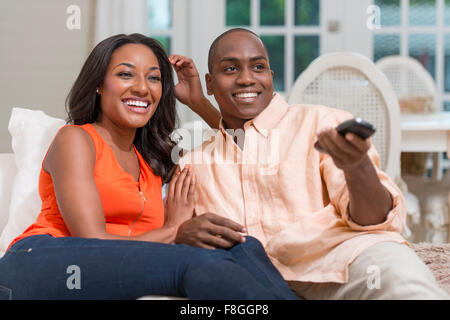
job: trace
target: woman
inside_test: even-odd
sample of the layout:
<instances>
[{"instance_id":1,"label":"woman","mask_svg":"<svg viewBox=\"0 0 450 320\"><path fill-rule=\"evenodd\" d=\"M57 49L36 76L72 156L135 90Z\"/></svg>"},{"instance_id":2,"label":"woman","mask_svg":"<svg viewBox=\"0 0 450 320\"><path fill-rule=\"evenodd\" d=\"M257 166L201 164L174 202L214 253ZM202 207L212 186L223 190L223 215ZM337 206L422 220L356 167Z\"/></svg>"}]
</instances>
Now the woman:
<instances>
[{"instance_id":1,"label":"woman","mask_svg":"<svg viewBox=\"0 0 450 320\"><path fill-rule=\"evenodd\" d=\"M203 96L197 72L191 60L181 56L172 56L170 63L162 47L154 40L139 34L113 36L99 43L87 59L70 93L67 101L70 125L63 127L55 137L44 159L40 175L39 191L42 201L42 209L37 221L13 241L4 257L0 261L0 287L4 298L25 299L134 299L146 295L184 296L193 299L296 299L294 295L280 275L271 264L258 241L249 237L229 250L212 250L172 244L179 225L192 217L195 192L195 179L188 167L170 177L173 166L170 156L175 143L169 138L176 124L175 91L183 102L189 105L213 125L217 118L214 109ZM161 194L161 184L170 180L165 208ZM180 81L175 89L172 76L171 62L177 72Z\"/></svg>"}]
</instances>

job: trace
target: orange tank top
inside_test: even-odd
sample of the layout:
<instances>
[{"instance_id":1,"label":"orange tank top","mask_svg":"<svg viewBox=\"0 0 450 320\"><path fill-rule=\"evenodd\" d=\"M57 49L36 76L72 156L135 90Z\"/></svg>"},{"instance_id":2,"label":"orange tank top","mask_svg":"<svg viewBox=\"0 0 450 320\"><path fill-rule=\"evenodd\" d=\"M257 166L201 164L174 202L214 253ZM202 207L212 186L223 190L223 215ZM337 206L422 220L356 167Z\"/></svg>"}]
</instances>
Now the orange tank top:
<instances>
[{"instance_id":1,"label":"orange tank top","mask_svg":"<svg viewBox=\"0 0 450 320\"><path fill-rule=\"evenodd\" d=\"M164 220L164 207L161 190L162 182L161 177L155 175L150 167L135 148L139 160L140 170L139 181L135 181L134 177L121 167L112 150L91 124L80 125L90 136L95 146L96 158L94 173L95 182L101 199L106 225L106 232L122 236L135 236L163 226ZM39 180L39 194L42 201L41 211L35 223L29 227L19 236L13 240L9 247L19 240L32 235L47 234L56 237L64 237L71 236L65 224L58 207L51 176L44 170L42 165Z\"/></svg>"}]
</instances>

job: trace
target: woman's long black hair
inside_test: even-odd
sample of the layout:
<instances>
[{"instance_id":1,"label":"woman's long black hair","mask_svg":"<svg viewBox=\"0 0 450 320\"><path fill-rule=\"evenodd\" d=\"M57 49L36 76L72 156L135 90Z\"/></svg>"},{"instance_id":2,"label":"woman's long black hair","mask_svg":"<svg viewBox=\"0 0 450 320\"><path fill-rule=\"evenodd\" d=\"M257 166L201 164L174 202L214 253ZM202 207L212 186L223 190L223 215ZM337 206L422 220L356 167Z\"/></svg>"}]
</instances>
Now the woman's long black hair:
<instances>
[{"instance_id":1,"label":"woman's long black hair","mask_svg":"<svg viewBox=\"0 0 450 320\"><path fill-rule=\"evenodd\" d=\"M169 180L169 173L174 165L171 159L171 152L176 144L171 138L171 134L175 128L177 117L175 105L174 84L172 69L167 55L161 45L155 40L144 35L135 33L130 35L120 34L105 39L96 46L86 60L66 100L66 108L68 115L67 123L78 125L96 122L101 112L100 103L100 96L96 94L96 89L103 84L104 78L113 53L118 48L126 44L143 44L150 48L157 58L162 76L162 95L158 107L149 122L143 128L138 128L134 140L134 145L156 174L162 178L165 183Z\"/></svg>"}]
</instances>

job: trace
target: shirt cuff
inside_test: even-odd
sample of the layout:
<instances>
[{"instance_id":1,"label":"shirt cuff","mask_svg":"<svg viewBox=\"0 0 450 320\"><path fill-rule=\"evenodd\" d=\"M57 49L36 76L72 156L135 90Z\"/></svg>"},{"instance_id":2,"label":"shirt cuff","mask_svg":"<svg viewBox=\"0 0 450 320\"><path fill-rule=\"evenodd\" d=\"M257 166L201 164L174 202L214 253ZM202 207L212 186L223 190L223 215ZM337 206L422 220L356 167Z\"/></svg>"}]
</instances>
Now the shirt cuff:
<instances>
[{"instance_id":1,"label":"shirt cuff","mask_svg":"<svg viewBox=\"0 0 450 320\"><path fill-rule=\"evenodd\" d=\"M393 207L388 213L386 219L382 222L378 224L372 225L361 225L353 221L350 216L348 211L349 201L348 192L339 203L339 209L341 213L342 218L347 225L353 230L358 231L392 231L401 233L405 227L406 219L405 203L400 191L388 183L382 182L383 186L388 190L391 196L393 203Z\"/></svg>"}]
</instances>

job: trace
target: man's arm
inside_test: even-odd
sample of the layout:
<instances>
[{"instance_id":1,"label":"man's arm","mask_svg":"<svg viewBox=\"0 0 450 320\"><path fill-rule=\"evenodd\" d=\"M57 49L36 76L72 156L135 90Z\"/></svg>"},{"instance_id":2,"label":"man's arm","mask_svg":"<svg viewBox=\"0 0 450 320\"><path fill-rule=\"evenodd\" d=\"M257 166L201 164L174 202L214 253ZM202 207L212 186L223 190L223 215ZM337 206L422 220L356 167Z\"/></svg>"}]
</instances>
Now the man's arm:
<instances>
[{"instance_id":1,"label":"man's arm","mask_svg":"<svg viewBox=\"0 0 450 320\"><path fill-rule=\"evenodd\" d=\"M329 154L338 168L343 170L349 194L349 200L348 211L349 215L354 222L362 226L379 224L383 222L393 207L393 201L389 191L384 187L379 178L375 168L368 155L368 151L371 145L370 139L364 140L349 132L344 138L333 128L325 128L317 135L320 146L322 152Z\"/></svg>"},{"instance_id":2,"label":"man's arm","mask_svg":"<svg viewBox=\"0 0 450 320\"><path fill-rule=\"evenodd\" d=\"M373 225L382 223L386 219L387 215L391 210L393 206L393 200L388 190L382 185L373 164L366 154L365 158L358 167L350 171L344 171L344 173L349 193L349 202L348 211L349 215L354 222L360 225Z\"/></svg>"}]
</instances>

